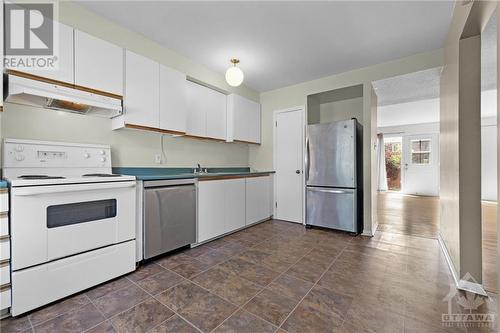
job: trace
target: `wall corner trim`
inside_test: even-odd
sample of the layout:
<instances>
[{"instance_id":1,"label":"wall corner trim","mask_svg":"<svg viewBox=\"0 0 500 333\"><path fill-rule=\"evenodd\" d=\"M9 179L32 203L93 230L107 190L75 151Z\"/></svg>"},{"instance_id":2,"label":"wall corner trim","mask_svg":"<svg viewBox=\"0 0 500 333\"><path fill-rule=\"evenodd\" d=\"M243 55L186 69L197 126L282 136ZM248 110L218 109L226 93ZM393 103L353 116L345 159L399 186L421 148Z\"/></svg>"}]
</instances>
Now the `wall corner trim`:
<instances>
[{"instance_id":1,"label":"wall corner trim","mask_svg":"<svg viewBox=\"0 0 500 333\"><path fill-rule=\"evenodd\" d=\"M444 255L449 269L453 277L454 282L457 289L470 292L484 296L488 296L482 284L472 281L465 280L459 278L459 275L454 266L447 248L445 243L440 233L438 235L438 241L441 249Z\"/></svg>"}]
</instances>

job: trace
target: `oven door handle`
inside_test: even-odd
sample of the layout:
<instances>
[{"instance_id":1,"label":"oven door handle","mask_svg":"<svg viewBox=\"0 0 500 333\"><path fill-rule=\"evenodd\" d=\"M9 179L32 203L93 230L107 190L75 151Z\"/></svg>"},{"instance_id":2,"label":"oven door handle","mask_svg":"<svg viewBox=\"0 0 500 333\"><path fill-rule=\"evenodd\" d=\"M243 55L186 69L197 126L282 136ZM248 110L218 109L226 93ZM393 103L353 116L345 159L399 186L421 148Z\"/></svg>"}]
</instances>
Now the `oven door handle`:
<instances>
[{"instance_id":1,"label":"oven door handle","mask_svg":"<svg viewBox=\"0 0 500 333\"><path fill-rule=\"evenodd\" d=\"M13 196L32 196L37 195L57 193L74 192L86 191L99 190L104 190L126 188L131 188L136 186L135 181L130 182L125 182L89 184L76 184L66 185L44 186L33 187L15 188L11 191Z\"/></svg>"}]
</instances>

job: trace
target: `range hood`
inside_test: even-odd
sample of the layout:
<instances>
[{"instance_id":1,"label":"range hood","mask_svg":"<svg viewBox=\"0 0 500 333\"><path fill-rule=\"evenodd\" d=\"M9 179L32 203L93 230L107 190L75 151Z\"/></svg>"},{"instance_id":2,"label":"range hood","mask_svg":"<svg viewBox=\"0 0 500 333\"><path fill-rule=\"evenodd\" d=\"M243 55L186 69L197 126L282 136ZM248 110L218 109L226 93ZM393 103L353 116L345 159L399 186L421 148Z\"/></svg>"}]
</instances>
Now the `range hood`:
<instances>
[{"instance_id":1,"label":"range hood","mask_svg":"<svg viewBox=\"0 0 500 333\"><path fill-rule=\"evenodd\" d=\"M122 99L102 95L54 83L50 83L9 74L7 78L6 102L39 107L82 114L93 115L108 118L112 118L122 114Z\"/></svg>"}]
</instances>

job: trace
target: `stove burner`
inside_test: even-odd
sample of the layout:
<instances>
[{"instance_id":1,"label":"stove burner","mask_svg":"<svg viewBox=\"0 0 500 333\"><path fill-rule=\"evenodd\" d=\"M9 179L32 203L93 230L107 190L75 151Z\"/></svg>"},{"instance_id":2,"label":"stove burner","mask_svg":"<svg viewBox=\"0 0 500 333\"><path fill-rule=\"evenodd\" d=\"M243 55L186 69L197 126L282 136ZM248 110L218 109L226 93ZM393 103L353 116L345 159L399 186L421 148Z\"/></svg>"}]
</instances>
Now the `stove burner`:
<instances>
[{"instance_id":1,"label":"stove burner","mask_svg":"<svg viewBox=\"0 0 500 333\"><path fill-rule=\"evenodd\" d=\"M40 179L63 179L66 177L58 176L57 176L39 175L22 175L17 178L22 179L36 180Z\"/></svg>"},{"instance_id":2,"label":"stove burner","mask_svg":"<svg viewBox=\"0 0 500 333\"><path fill-rule=\"evenodd\" d=\"M81 177L119 177L122 175L117 174L113 174L99 173L96 173L92 174L85 174Z\"/></svg>"}]
</instances>

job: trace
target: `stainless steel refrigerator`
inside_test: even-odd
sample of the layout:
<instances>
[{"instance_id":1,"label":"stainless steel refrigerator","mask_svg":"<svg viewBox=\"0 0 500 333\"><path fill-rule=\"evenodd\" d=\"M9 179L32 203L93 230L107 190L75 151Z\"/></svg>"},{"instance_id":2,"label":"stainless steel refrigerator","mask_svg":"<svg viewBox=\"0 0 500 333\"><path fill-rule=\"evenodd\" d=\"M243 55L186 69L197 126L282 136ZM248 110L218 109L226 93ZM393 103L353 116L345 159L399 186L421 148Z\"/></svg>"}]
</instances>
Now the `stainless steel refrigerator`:
<instances>
[{"instance_id":1,"label":"stainless steel refrigerator","mask_svg":"<svg viewBox=\"0 0 500 333\"><path fill-rule=\"evenodd\" d=\"M363 204L362 197L362 161L363 157L362 146L362 127L355 118L350 120L308 125L307 129L306 150L306 225L323 227L345 231L358 234L362 232Z\"/></svg>"}]
</instances>

